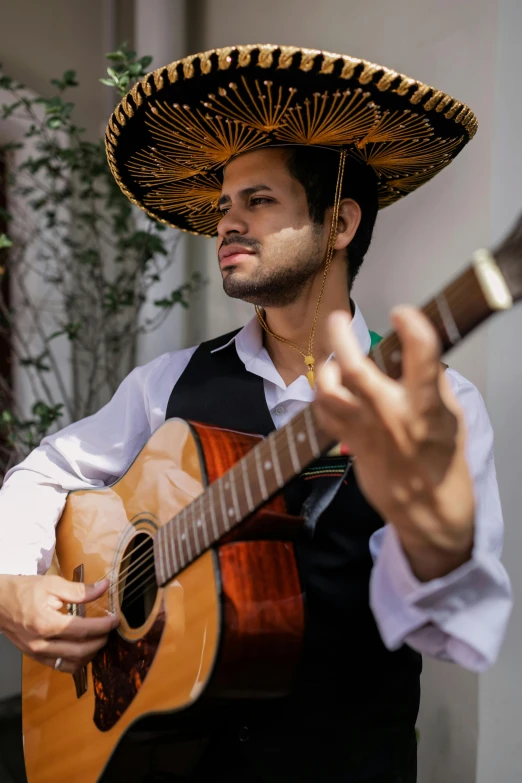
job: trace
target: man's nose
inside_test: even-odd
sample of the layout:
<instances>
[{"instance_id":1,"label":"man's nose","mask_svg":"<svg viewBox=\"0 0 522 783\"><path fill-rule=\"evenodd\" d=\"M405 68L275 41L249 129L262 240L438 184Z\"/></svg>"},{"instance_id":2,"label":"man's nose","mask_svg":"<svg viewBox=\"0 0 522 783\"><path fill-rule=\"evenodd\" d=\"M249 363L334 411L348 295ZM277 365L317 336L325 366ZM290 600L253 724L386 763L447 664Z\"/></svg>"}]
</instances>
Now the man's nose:
<instances>
[{"instance_id":1,"label":"man's nose","mask_svg":"<svg viewBox=\"0 0 522 783\"><path fill-rule=\"evenodd\" d=\"M248 224L237 209L229 208L226 214L220 220L217 227L218 235L223 238L232 234L246 235L248 232Z\"/></svg>"}]
</instances>

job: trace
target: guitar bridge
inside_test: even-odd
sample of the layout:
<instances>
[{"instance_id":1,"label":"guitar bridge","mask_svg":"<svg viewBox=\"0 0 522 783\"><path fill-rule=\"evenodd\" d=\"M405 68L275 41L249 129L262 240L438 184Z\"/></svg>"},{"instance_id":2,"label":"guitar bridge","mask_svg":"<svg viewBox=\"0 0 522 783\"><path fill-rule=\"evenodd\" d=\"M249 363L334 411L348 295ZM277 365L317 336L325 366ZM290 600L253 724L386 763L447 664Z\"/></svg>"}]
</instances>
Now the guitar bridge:
<instances>
[{"instance_id":1,"label":"guitar bridge","mask_svg":"<svg viewBox=\"0 0 522 783\"><path fill-rule=\"evenodd\" d=\"M87 691L87 668L85 665L81 670L72 675L75 685L76 691L76 695L78 699ZM85 605L83 604L72 603L67 605L68 614L72 616L85 616ZM82 563L73 570L73 582L84 582L84 567Z\"/></svg>"}]
</instances>

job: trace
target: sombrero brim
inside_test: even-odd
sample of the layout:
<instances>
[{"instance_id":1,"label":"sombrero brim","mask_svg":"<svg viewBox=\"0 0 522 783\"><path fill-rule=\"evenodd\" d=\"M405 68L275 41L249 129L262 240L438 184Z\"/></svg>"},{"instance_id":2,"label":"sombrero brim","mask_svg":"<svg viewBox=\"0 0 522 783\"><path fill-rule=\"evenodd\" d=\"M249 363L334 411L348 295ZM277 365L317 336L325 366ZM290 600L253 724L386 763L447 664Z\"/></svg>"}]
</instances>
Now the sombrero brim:
<instances>
[{"instance_id":1,"label":"sombrero brim","mask_svg":"<svg viewBox=\"0 0 522 783\"><path fill-rule=\"evenodd\" d=\"M192 233L213 236L219 219L220 171L235 155L276 144L305 145L346 148L353 157L372 168L377 176L380 208L385 207L417 189L449 164L477 131L477 119L469 108L448 95L394 71L366 61L333 53L287 46L257 45L221 48L185 58L144 76L120 103L109 120L106 135L107 156L113 176L129 199L161 222Z\"/></svg>"}]
</instances>

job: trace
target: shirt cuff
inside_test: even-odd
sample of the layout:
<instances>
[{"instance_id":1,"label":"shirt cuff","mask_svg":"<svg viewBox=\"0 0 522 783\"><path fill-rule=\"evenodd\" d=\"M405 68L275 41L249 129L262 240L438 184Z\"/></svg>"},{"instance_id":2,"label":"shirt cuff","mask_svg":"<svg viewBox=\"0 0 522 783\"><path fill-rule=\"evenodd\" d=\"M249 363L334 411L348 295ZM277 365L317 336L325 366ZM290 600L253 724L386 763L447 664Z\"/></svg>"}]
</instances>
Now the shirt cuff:
<instances>
[{"instance_id":1,"label":"shirt cuff","mask_svg":"<svg viewBox=\"0 0 522 783\"><path fill-rule=\"evenodd\" d=\"M370 585L370 604L384 643L392 651L406 643L420 652L457 663L473 671L483 671L495 662L504 636L512 605L511 589L508 577L498 557L489 552L474 551L470 560L444 577L423 584L413 574L394 527L389 523L382 532L381 546L372 573Z\"/></svg>"}]
</instances>

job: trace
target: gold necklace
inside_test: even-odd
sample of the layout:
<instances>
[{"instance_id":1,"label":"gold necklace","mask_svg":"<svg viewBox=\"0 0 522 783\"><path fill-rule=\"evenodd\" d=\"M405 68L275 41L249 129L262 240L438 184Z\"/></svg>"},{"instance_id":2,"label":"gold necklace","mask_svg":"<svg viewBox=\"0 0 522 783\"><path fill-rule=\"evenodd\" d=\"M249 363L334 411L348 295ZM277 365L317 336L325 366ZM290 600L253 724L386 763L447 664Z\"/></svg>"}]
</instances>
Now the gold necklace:
<instances>
[{"instance_id":1,"label":"gold necklace","mask_svg":"<svg viewBox=\"0 0 522 783\"><path fill-rule=\"evenodd\" d=\"M256 304L255 310L258 320L265 332L275 339L292 347L301 354L308 369L306 375L311 388L315 389L315 360L313 354L313 349L317 318L325 287L326 280L333 256L335 243L337 236L339 211L346 156L346 149L341 150L332 219L325 262L325 268L308 343L308 353L304 352L299 346L271 331L266 322L262 309Z\"/></svg>"}]
</instances>

